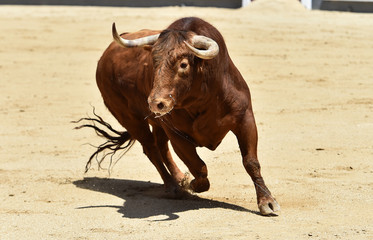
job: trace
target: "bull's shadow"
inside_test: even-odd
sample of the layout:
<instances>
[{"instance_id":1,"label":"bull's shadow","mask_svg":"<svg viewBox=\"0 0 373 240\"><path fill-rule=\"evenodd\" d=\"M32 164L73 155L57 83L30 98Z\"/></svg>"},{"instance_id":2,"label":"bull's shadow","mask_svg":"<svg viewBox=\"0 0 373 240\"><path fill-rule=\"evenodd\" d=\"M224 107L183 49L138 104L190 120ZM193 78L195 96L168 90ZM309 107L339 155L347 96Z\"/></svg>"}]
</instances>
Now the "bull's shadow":
<instances>
[{"instance_id":1,"label":"bull's shadow","mask_svg":"<svg viewBox=\"0 0 373 240\"><path fill-rule=\"evenodd\" d=\"M101 205L97 202L98 205L92 206L87 206L79 207L78 209L107 207L116 208L119 213L123 214L123 217L130 218L144 218L160 216L166 216L168 217L158 221L173 220L179 218L178 213L193 210L208 208L220 208L247 212L255 214L259 214L260 213L233 204L212 200L202 198L194 195L188 194L181 200L170 199L165 196L163 185L149 182L129 180L98 178L84 178L83 180L79 180L74 182L77 187L114 195L125 200L124 206Z\"/></svg>"}]
</instances>

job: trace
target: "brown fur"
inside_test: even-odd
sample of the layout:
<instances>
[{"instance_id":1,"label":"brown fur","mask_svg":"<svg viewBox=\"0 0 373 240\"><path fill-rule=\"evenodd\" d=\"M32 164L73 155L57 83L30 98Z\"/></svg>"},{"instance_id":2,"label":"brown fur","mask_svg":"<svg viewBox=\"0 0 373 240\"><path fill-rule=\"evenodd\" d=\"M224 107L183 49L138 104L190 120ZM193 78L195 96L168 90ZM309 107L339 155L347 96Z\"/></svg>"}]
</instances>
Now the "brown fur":
<instances>
[{"instance_id":1,"label":"brown fur","mask_svg":"<svg viewBox=\"0 0 373 240\"><path fill-rule=\"evenodd\" d=\"M176 196L181 192L180 185L184 177L172 159L168 146L169 139L178 156L182 159L195 179L191 181L190 186L195 192L207 191L210 185L207 176L207 168L196 152L196 147L206 147L212 150L216 149L227 133L231 130L237 137L242 156L243 165L255 184L259 208L263 214L268 214L278 206L264 183L257 158L257 131L252 109L249 88L230 58L222 36L212 25L198 18L183 18L175 22L162 32L156 43L150 47L124 48L113 42L104 53L98 64L96 76L98 86L101 92L105 104L113 115L128 132L133 140L137 140L142 144L144 152L157 169L163 180L167 190ZM210 60L203 60L195 56L186 46L183 41L189 41L193 35L202 35L217 41L220 50L218 56ZM159 33L159 31L144 30L122 35L123 38L132 39ZM154 112L159 111L162 116L157 116L151 112L149 108ZM149 129L150 124L153 130Z\"/></svg>"}]
</instances>

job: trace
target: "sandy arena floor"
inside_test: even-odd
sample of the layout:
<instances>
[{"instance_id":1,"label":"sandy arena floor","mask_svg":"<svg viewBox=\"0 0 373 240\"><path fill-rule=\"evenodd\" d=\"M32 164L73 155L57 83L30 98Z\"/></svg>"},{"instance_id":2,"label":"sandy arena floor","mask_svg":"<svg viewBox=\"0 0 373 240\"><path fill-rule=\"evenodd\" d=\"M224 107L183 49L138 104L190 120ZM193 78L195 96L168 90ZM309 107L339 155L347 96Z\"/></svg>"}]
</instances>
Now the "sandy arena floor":
<instances>
[{"instance_id":1,"label":"sandy arena floor","mask_svg":"<svg viewBox=\"0 0 373 240\"><path fill-rule=\"evenodd\" d=\"M296 0L259 0L245 8L236 10L208 8L148 8L50 7L0 6L0 154L0 239L247 239L373 239L373 15L315 11L306 11ZM238 145L233 135L229 134L215 152L199 148L199 153L208 165L211 190L191 200L172 200L164 198L161 178L144 154L138 142L115 166L110 176L106 170L97 170L96 164L88 173L84 175L84 166L93 149L87 143L98 144L102 141L89 130L73 130L75 125L69 122L91 113L93 105L98 113L115 126L119 127L104 106L95 82L95 70L98 59L111 41L111 23L115 21L119 31L131 32L145 28L163 29L173 21L183 16L199 16L216 26L224 36L231 56L250 86L259 134L259 157L266 183L281 205L282 211L278 217L258 216L254 186L242 166ZM188 170L179 160L182 171Z\"/></svg>"}]
</instances>

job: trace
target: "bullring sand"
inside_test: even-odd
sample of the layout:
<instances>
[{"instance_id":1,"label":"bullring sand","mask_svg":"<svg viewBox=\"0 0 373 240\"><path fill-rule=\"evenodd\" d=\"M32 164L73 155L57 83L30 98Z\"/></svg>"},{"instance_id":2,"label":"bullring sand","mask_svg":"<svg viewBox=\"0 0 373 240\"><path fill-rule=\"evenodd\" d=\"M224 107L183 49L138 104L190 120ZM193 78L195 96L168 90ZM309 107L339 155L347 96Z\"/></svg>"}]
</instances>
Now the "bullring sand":
<instances>
[{"instance_id":1,"label":"bullring sand","mask_svg":"<svg viewBox=\"0 0 373 240\"><path fill-rule=\"evenodd\" d=\"M373 185L373 15L305 10L296 0L259 0L242 9L191 8L187 7L140 8L20 6L0 6L0 112L1 116L0 135L0 239L238 239L373 239ZM91 114L93 104L98 113L114 126L121 129L104 106L95 82L95 70L98 59L111 40L111 23L115 21L120 32L133 32L144 28L164 29L173 21L184 16L196 16L204 18L218 28L225 38L231 57L249 84L259 133L259 158L266 183L283 208L278 218L258 216L254 186L243 168L236 138L230 133L216 151L197 149L208 166L211 189L195 198L184 200L164 199L160 176L143 153L139 142L115 165L110 175L104 170L98 171L95 163L88 173L84 174L85 163L94 149L85 143L96 145L103 141L88 130L72 130L75 125L69 122ZM177 159L179 167L186 172L186 167Z\"/></svg>"}]
</instances>

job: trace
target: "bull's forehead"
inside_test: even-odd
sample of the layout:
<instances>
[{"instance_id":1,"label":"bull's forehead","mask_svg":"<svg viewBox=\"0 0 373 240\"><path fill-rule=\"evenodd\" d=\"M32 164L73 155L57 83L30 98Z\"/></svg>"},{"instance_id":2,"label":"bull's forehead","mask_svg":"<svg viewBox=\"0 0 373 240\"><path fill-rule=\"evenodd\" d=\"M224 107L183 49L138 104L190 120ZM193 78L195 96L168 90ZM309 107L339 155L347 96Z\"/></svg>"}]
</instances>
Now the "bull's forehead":
<instances>
[{"instance_id":1,"label":"bull's forehead","mask_svg":"<svg viewBox=\"0 0 373 240\"><path fill-rule=\"evenodd\" d=\"M173 46L175 45L179 45L185 41L186 41L191 38L193 33L189 31L171 30L166 30L162 31L156 43L156 45L169 45Z\"/></svg>"},{"instance_id":2,"label":"bull's forehead","mask_svg":"<svg viewBox=\"0 0 373 240\"><path fill-rule=\"evenodd\" d=\"M193 56L188 48L183 41L188 41L192 33L183 31L165 30L167 31L162 32L158 40L153 46L152 52L154 63L156 67L165 64L170 65L174 64L178 60L184 58L192 59Z\"/></svg>"}]
</instances>

